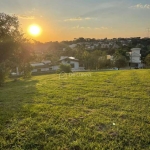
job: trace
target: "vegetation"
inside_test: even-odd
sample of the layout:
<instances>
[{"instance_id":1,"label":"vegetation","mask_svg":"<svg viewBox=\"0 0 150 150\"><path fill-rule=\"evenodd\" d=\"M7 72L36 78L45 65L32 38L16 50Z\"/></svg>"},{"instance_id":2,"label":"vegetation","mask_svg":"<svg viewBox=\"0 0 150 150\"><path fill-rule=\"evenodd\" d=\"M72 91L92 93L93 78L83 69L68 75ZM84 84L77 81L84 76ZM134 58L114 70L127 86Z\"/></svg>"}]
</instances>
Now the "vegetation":
<instances>
[{"instance_id":1,"label":"vegetation","mask_svg":"<svg viewBox=\"0 0 150 150\"><path fill-rule=\"evenodd\" d=\"M145 59L146 66L149 67L150 67L150 54L148 54Z\"/></svg>"},{"instance_id":2,"label":"vegetation","mask_svg":"<svg viewBox=\"0 0 150 150\"><path fill-rule=\"evenodd\" d=\"M127 61L126 57L122 55L118 52L117 51L114 55L113 61L113 65L116 67L121 68L122 67L126 67L127 65Z\"/></svg>"},{"instance_id":3,"label":"vegetation","mask_svg":"<svg viewBox=\"0 0 150 150\"><path fill-rule=\"evenodd\" d=\"M12 150L50 150L48 149L55 150L59 149L66 150L92 150L96 149L100 150L105 149L112 149L117 150L126 149L130 150L134 149L139 150L150 150L150 118L149 114L150 106L150 70L130 70L128 71L117 71L97 72L69 74L64 78L60 78L57 74L31 77L33 79L25 80L21 79L17 82L7 81L5 87L0 89L0 149L5 150L11 149Z\"/></svg>"},{"instance_id":4,"label":"vegetation","mask_svg":"<svg viewBox=\"0 0 150 150\"><path fill-rule=\"evenodd\" d=\"M60 67L59 72L62 73L60 72L69 73L71 72L71 66L68 64L60 64L59 69Z\"/></svg>"},{"instance_id":5,"label":"vegetation","mask_svg":"<svg viewBox=\"0 0 150 150\"><path fill-rule=\"evenodd\" d=\"M51 60L53 62L57 61L60 57L61 56L72 56L78 59L79 59L81 65L85 67L85 69L93 69L110 68L114 66L116 62L117 67L124 67L126 66L128 61L129 61L129 56L127 56L127 52L130 52L132 48L136 47L141 48L141 59L143 63L145 59L145 58L150 52L150 39L131 38L130 40L128 39L113 39L109 40L105 39L98 40L94 39L90 39L78 38L80 39L76 39L73 41L63 41L59 43L60 42L53 42L45 43L49 45L43 57L43 58ZM108 44L110 43L114 43L120 47L113 48L110 44L110 46L106 48L102 48L100 43ZM119 58L112 62L109 60L107 60L106 56L109 55L116 56L117 53L117 55L119 54L120 56L115 58ZM74 48L72 49L68 46L72 44L76 44L78 45ZM93 46L94 44L98 45L88 49L86 45L89 45L89 47Z\"/></svg>"},{"instance_id":6,"label":"vegetation","mask_svg":"<svg viewBox=\"0 0 150 150\"><path fill-rule=\"evenodd\" d=\"M9 71L6 69L8 68L6 68L4 63L0 63L0 86L3 86L4 83Z\"/></svg>"},{"instance_id":7,"label":"vegetation","mask_svg":"<svg viewBox=\"0 0 150 150\"><path fill-rule=\"evenodd\" d=\"M31 59L31 55L28 44L28 41L25 37L24 39L24 35L21 30L19 26L19 22L17 17L16 16L12 16L2 13L0 13L0 71L0 85L4 82L7 74L9 74L5 71L9 71L9 73L11 69L16 67L20 67L24 64L28 64Z\"/></svg>"}]
</instances>

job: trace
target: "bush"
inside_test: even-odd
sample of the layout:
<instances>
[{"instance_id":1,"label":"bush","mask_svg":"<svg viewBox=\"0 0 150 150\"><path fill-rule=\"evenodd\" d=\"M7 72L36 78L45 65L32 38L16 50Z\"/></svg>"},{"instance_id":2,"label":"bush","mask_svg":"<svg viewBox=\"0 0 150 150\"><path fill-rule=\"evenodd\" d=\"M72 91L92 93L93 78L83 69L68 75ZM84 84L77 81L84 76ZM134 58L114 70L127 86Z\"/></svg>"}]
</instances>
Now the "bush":
<instances>
[{"instance_id":1,"label":"bush","mask_svg":"<svg viewBox=\"0 0 150 150\"><path fill-rule=\"evenodd\" d=\"M31 70L33 69L31 65L28 63L22 68L23 70L23 78L30 78L31 76Z\"/></svg>"},{"instance_id":2,"label":"bush","mask_svg":"<svg viewBox=\"0 0 150 150\"><path fill-rule=\"evenodd\" d=\"M148 54L145 59L146 67L149 68L150 66L150 54Z\"/></svg>"},{"instance_id":3,"label":"bush","mask_svg":"<svg viewBox=\"0 0 150 150\"><path fill-rule=\"evenodd\" d=\"M2 68L0 68L0 86L2 86L5 80L5 74Z\"/></svg>"},{"instance_id":4,"label":"bush","mask_svg":"<svg viewBox=\"0 0 150 150\"><path fill-rule=\"evenodd\" d=\"M71 72L71 66L68 64L60 64L59 68L61 68L57 71L62 72L68 73Z\"/></svg>"},{"instance_id":5,"label":"bush","mask_svg":"<svg viewBox=\"0 0 150 150\"><path fill-rule=\"evenodd\" d=\"M0 64L0 86L2 86L3 85L8 74L8 70L6 68L4 64Z\"/></svg>"}]
</instances>

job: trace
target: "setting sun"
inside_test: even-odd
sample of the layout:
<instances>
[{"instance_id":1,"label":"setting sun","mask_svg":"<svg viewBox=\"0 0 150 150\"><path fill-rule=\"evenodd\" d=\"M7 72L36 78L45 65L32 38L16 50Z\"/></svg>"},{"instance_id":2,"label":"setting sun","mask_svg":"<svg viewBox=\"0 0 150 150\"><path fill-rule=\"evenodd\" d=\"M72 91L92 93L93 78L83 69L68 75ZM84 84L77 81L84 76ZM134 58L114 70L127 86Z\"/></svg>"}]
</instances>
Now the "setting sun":
<instances>
[{"instance_id":1,"label":"setting sun","mask_svg":"<svg viewBox=\"0 0 150 150\"><path fill-rule=\"evenodd\" d=\"M37 25L32 25L30 26L29 27L29 32L32 36L36 36L40 35L41 31L41 28Z\"/></svg>"}]
</instances>

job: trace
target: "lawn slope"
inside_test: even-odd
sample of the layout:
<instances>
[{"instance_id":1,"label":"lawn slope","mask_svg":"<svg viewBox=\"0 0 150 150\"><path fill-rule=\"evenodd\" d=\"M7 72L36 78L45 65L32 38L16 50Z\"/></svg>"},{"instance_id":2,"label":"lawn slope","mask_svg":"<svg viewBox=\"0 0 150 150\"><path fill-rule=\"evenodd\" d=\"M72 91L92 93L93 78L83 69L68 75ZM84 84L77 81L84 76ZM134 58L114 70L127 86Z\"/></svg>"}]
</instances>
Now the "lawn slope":
<instances>
[{"instance_id":1,"label":"lawn slope","mask_svg":"<svg viewBox=\"0 0 150 150\"><path fill-rule=\"evenodd\" d=\"M101 72L79 73L72 75L59 76L58 74L52 75L35 76L28 80L24 80L22 79L16 82L10 81L7 82L4 87L0 88L0 149L7 150L54 150L94 150L111 149L118 150L125 149L130 150L134 149L139 150L146 150L150 149L150 74L150 70L130 70L128 71L115 71Z\"/></svg>"}]
</instances>

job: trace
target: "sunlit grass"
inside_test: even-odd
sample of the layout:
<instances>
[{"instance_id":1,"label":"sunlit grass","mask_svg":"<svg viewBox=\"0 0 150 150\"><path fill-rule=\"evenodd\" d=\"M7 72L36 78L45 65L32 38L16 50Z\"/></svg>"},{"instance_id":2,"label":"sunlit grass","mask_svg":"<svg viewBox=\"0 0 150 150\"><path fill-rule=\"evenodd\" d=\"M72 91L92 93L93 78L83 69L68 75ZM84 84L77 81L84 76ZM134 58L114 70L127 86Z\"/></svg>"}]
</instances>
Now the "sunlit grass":
<instances>
[{"instance_id":1,"label":"sunlit grass","mask_svg":"<svg viewBox=\"0 0 150 150\"><path fill-rule=\"evenodd\" d=\"M50 75L36 76L29 80L21 80L17 82L8 81L4 87L0 89L0 149L35 149L42 150L40 149L55 150L60 149L67 150L102 149L135 149L139 150L144 149L150 149L150 114L149 116L150 108L150 70L131 70L127 71L90 72L90 76L83 75L69 76L65 79L56 74Z\"/></svg>"}]
</instances>

